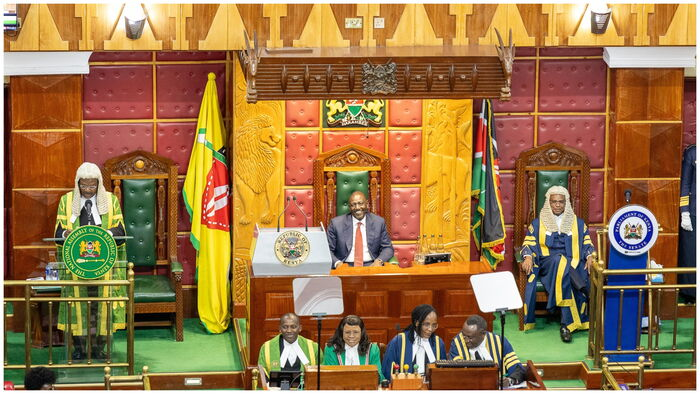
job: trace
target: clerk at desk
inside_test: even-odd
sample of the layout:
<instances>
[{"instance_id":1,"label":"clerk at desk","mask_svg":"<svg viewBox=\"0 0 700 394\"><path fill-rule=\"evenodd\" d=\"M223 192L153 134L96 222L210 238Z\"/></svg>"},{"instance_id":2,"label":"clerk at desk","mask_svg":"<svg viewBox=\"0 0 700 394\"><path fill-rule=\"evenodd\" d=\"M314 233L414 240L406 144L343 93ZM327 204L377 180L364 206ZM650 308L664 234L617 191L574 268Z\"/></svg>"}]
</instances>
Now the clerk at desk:
<instances>
[{"instance_id":1,"label":"clerk at desk","mask_svg":"<svg viewBox=\"0 0 700 394\"><path fill-rule=\"evenodd\" d=\"M348 201L350 213L333 218L327 232L328 241L333 261L332 269L344 264L355 267L368 266L380 266L393 257L394 251L386 226L385 220L379 216L368 212L368 206L365 194L360 191L353 192Z\"/></svg>"}]
</instances>

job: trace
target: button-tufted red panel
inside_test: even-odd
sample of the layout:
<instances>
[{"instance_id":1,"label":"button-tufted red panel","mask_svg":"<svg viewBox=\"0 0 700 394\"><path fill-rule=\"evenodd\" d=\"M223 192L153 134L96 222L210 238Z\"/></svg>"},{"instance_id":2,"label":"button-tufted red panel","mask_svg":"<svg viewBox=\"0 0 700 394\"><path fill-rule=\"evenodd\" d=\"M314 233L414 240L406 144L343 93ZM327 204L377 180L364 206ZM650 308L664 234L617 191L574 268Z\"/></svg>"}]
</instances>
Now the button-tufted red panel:
<instances>
[{"instance_id":1,"label":"button-tufted red panel","mask_svg":"<svg viewBox=\"0 0 700 394\"><path fill-rule=\"evenodd\" d=\"M389 100L388 110L389 109L388 117L389 115L389 126L404 127L417 127L422 125L422 100Z\"/></svg>"},{"instance_id":2,"label":"button-tufted red panel","mask_svg":"<svg viewBox=\"0 0 700 394\"><path fill-rule=\"evenodd\" d=\"M503 211L505 224L513 224L514 222L515 189L515 173L501 173L501 200Z\"/></svg>"},{"instance_id":3,"label":"button-tufted red panel","mask_svg":"<svg viewBox=\"0 0 700 394\"><path fill-rule=\"evenodd\" d=\"M514 253L513 242L514 230L511 226L506 228L505 249L505 256L504 260L497 265L496 271L512 271L514 263Z\"/></svg>"},{"instance_id":4,"label":"button-tufted red panel","mask_svg":"<svg viewBox=\"0 0 700 394\"><path fill-rule=\"evenodd\" d=\"M605 115L575 116L547 116L543 115L539 117L538 134L538 144L542 145L549 142L557 142L583 151L587 154L592 168L601 168L604 166L605 152Z\"/></svg>"},{"instance_id":5,"label":"button-tufted red panel","mask_svg":"<svg viewBox=\"0 0 700 394\"><path fill-rule=\"evenodd\" d=\"M416 248L414 244L399 245L395 244L393 245L394 251L394 257L399 261L399 266L403 268L410 267L415 259L414 257Z\"/></svg>"},{"instance_id":6,"label":"button-tufted red panel","mask_svg":"<svg viewBox=\"0 0 700 394\"><path fill-rule=\"evenodd\" d=\"M157 139L156 144L157 154L171 159L179 166L178 173L182 175L187 173L188 164L195 137L196 122L174 122L172 123L162 122L157 124Z\"/></svg>"},{"instance_id":7,"label":"button-tufted red panel","mask_svg":"<svg viewBox=\"0 0 700 394\"><path fill-rule=\"evenodd\" d=\"M585 56L603 56L603 48L588 48L584 47L580 48L568 47L545 47L540 49L540 56L544 57ZM516 51L517 54L519 52L519 48Z\"/></svg>"},{"instance_id":8,"label":"button-tufted red panel","mask_svg":"<svg viewBox=\"0 0 700 394\"><path fill-rule=\"evenodd\" d=\"M183 61L206 60L226 60L226 51L167 51L165 52L156 52L156 61Z\"/></svg>"},{"instance_id":9,"label":"button-tufted red panel","mask_svg":"<svg viewBox=\"0 0 700 394\"><path fill-rule=\"evenodd\" d=\"M115 156L136 150L153 151L153 144L152 123L121 123L119 124L84 124L84 157L85 161L92 162L101 166L106 160Z\"/></svg>"},{"instance_id":10,"label":"button-tufted red panel","mask_svg":"<svg viewBox=\"0 0 700 394\"><path fill-rule=\"evenodd\" d=\"M389 151L388 155L391 161L391 179L392 183L421 183L421 131L403 131L393 130L388 132L388 147Z\"/></svg>"},{"instance_id":11,"label":"button-tufted red panel","mask_svg":"<svg viewBox=\"0 0 700 394\"><path fill-rule=\"evenodd\" d=\"M194 279L196 268L196 251L190 241L190 237L189 233L184 235L178 235L177 239L178 259L183 266L182 285L190 285L195 284Z\"/></svg>"},{"instance_id":12,"label":"button-tufted red panel","mask_svg":"<svg viewBox=\"0 0 700 394\"><path fill-rule=\"evenodd\" d=\"M534 131L534 120L533 116L500 116L495 118L496 128L496 136L499 156L500 168L506 170L515 169L515 161L522 150L523 151L533 147Z\"/></svg>"},{"instance_id":13,"label":"button-tufted red panel","mask_svg":"<svg viewBox=\"0 0 700 394\"><path fill-rule=\"evenodd\" d=\"M156 66L156 82L157 114L158 118L194 118L198 116L202 98L206 83L208 73L212 72L216 74L217 91L219 103L223 115L225 116L225 64L169 64Z\"/></svg>"},{"instance_id":14,"label":"button-tufted red panel","mask_svg":"<svg viewBox=\"0 0 700 394\"><path fill-rule=\"evenodd\" d=\"M184 183L184 179L178 179L178 223L177 232L191 231L191 225L190 216L187 210L183 198L182 191Z\"/></svg>"},{"instance_id":15,"label":"button-tufted red panel","mask_svg":"<svg viewBox=\"0 0 700 394\"><path fill-rule=\"evenodd\" d=\"M588 227L589 231L589 235L596 251L597 253L598 249L597 230L603 228L599 226L590 226Z\"/></svg>"},{"instance_id":16,"label":"button-tufted red panel","mask_svg":"<svg viewBox=\"0 0 700 394\"><path fill-rule=\"evenodd\" d=\"M138 61L152 61L152 52L148 51L108 51L106 52L93 52L89 58L89 62L115 62Z\"/></svg>"},{"instance_id":17,"label":"button-tufted red panel","mask_svg":"<svg viewBox=\"0 0 700 394\"><path fill-rule=\"evenodd\" d=\"M362 146L384 153L384 131L324 131L323 136L323 152L325 152L344 146L351 144L356 144Z\"/></svg>"},{"instance_id":18,"label":"button-tufted red panel","mask_svg":"<svg viewBox=\"0 0 700 394\"><path fill-rule=\"evenodd\" d=\"M87 120L106 119L147 119L153 117L152 70L150 65L121 65L117 66L90 66L90 73L84 76L83 83L83 118Z\"/></svg>"},{"instance_id":19,"label":"button-tufted red panel","mask_svg":"<svg viewBox=\"0 0 700 394\"><path fill-rule=\"evenodd\" d=\"M391 235L392 240L416 240L420 232L420 188L391 188Z\"/></svg>"},{"instance_id":20,"label":"button-tufted red panel","mask_svg":"<svg viewBox=\"0 0 700 394\"><path fill-rule=\"evenodd\" d=\"M684 91L683 120L683 146L684 148L696 142L696 82L695 78L685 80Z\"/></svg>"},{"instance_id":21,"label":"button-tufted red panel","mask_svg":"<svg viewBox=\"0 0 700 394\"><path fill-rule=\"evenodd\" d=\"M589 208L589 214L588 223L603 223L604 189L604 172L600 171L592 171L590 174Z\"/></svg>"},{"instance_id":22,"label":"button-tufted red panel","mask_svg":"<svg viewBox=\"0 0 700 394\"><path fill-rule=\"evenodd\" d=\"M511 88L511 99L508 101L492 100L493 104L493 108L495 112L530 112L534 111L536 60L516 60L513 64L513 70Z\"/></svg>"},{"instance_id":23,"label":"button-tufted red panel","mask_svg":"<svg viewBox=\"0 0 700 394\"><path fill-rule=\"evenodd\" d=\"M601 112L605 111L606 85L606 65L602 59L582 59L560 60L540 60L539 110L543 112Z\"/></svg>"},{"instance_id":24,"label":"button-tufted red panel","mask_svg":"<svg viewBox=\"0 0 700 394\"><path fill-rule=\"evenodd\" d=\"M156 225L155 218L156 183L154 179L124 179L122 183L123 187L122 192L123 211L126 234L134 237L126 241L127 260L138 266L152 266L156 265L155 242Z\"/></svg>"},{"instance_id":25,"label":"button-tufted red panel","mask_svg":"<svg viewBox=\"0 0 700 394\"><path fill-rule=\"evenodd\" d=\"M285 205L287 197L291 199L296 196L296 201L299 206L306 215L307 217L309 227L315 226L319 226L318 222L315 225L312 221L313 215L313 189L287 189L285 192ZM290 207L285 211L284 222L285 227L304 227L305 223L304 218L297 208L294 205L294 201L290 201Z\"/></svg>"},{"instance_id":26,"label":"button-tufted red panel","mask_svg":"<svg viewBox=\"0 0 700 394\"><path fill-rule=\"evenodd\" d=\"M319 127L319 120L320 112L318 100L286 100L286 127Z\"/></svg>"},{"instance_id":27,"label":"button-tufted red panel","mask_svg":"<svg viewBox=\"0 0 700 394\"><path fill-rule=\"evenodd\" d=\"M534 47L517 47L516 52L516 59L519 57L523 57L536 56L536 48Z\"/></svg>"},{"instance_id":28,"label":"button-tufted red panel","mask_svg":"<svg viewBox=\"0 0 700 394\"><path fill-rule=\"evenodd\" d=\"M285 141L285 184L289 186L306 185L311 185L313 181L313 160L318 157L319 144L318 131L287 131Z\"/></svg>"}]
</instances>

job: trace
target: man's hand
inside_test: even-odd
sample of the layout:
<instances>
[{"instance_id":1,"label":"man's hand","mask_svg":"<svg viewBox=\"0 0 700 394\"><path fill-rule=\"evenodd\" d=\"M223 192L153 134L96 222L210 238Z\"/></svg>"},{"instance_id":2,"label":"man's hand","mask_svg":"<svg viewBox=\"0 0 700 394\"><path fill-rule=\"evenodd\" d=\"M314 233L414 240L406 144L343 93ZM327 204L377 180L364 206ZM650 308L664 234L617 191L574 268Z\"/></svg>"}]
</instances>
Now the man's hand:
<instances>
[{"instance_id":1,"label":"man's hand","mask_svg":"<svg viewBox=\"0 0 700 394\"><path fill-rule=\"evenodd\" d=\"M590 273L590 270L594 262L594 256L595 255L591 254L586 258L585 269L586 271Z\"/></svg>"},{"instance_id":2,"label":"man's hand","mask_svg":"<svg viewBox=\"0 0 700 394\"><path fill-rule=\"evenodd\" d=\"M63 236L65 238L73 231L69 229L65 230L64 229Z\"/></svg>"},{"instance_id":3,"label":"man's hand","mask_svg":"<svg viewBox=\"0 0 700 394\"><path fill-rule=\"evenodd\" d=\"M379 259L375 259L371 265L373 267L380 266L384 265L383 264L382 260Z\"/></svg>"},{"instance_id":4,"label":"man's hand","mask_svg":"<svg viewBox=\"0 0 700 394\"><path fill-rule=\"evenodd\" d=\"M690 217L690 212L682 212L681 215L681 226L683 230L688 231L693 231L692 223Z\"/></svg>"},{"instance_id":5,"label":"man's hand","mask_svg":"<svg viewBox=\"0 0 700 394\"><path fill-rule=\"evenodd\" d=\"M528 255L529 256L525 256L523 261L521 264L521 270L527 274L528 275L532 273L533 263L533 261L532 256Z\"/></svg>"}]
</instances>

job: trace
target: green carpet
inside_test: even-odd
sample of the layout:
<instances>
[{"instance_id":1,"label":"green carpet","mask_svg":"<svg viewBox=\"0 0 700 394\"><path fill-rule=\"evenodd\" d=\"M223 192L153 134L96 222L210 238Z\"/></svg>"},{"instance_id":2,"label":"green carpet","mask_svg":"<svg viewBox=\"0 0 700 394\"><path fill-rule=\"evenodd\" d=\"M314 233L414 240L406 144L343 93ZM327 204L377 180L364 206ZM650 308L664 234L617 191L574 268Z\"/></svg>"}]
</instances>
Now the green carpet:
<instances>
[{"instance_id":1,"label":"green carpet","mask_svg":"<svg viewBox=\"0 0 700 394\"><path fill-rule=\"evenodd\" d=\"M241 362L234 332L231 327L225 332L219 335L208 334L197 319L184 319L184 342L175 342L173 332L170 328L155 328L140 327L135 330L135 373L139 372L143 365L147 365L150 372L189 372L212 371L235 371L242 370ZM103 382L104 372L99 368L89 369L57 369L59 383L86 382ZM8 332L8 354L9 364L24 363L24 334ZM113 357L114 362L126 362L126 332L122 330L114 334ZM48 348L32 350L32 364L46 364L48 359ZM10 380L17 384L23 382L24 371L4 369L4 380ZM54 347L53 358L54 363L66 362L65 347ZM115 368L114 375L126 375L126 368Z\"/></svg>"}]
</instances>

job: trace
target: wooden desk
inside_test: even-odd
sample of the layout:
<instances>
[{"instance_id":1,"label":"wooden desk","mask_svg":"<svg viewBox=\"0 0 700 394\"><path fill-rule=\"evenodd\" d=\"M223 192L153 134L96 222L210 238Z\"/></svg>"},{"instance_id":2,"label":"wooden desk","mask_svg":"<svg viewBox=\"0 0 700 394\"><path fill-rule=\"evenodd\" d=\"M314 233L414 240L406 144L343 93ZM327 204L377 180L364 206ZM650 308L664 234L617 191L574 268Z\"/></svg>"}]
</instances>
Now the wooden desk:
<instances>
[{"instance_id":1,"label":"wooden desk","mask_svg":"<svg viewBox=\"0 0 700 394\"><path fill-rule=\"evenodd\" d=\"M344 366L336 365L328 366L321 366L321 375L320 379L321 385L321 389L326 390L377 390L379 386L379 374L375 365ZM317 390L318 366L305 366L304 380L305 390Z\"/></svg>"},{"instance_id":2,"label":"wooden desk","mask_svg":"<svg viewBox=\"0 0 700 394\"><path fill-rule=\"evenodd\" d=\"M49 345L48 325L51 324L53 327L53 346L59 346L64 344L64 336L63 331L58 330L56 326L58 319L59 302L52 302L53 316L53 321L49 322L49 314L48 309L50 305L46 302L30 302L31 318L32 342L32 347L37 348L42 348ZM31 288L31 297L60 297L60 287L42 287Z\"/></svg>"},{"instance_id":3,"label":"wooden desk","mask_svg":"<svg viewBox=\"0 0 700 394\"><path fill-rule=\"evenodd\" d=\"M436 368L434 364L430 364L428 370L428 389L433 390L498 390L498 371L497 367L481 368ZM544 390L546 389L541 377L537 373L536 369L532 361L528 360L525 366L526 372L527 390Z\"/></svg>"},{"instance_id":4,"label":"wooden desk","mask_svg":"<svg viewBox=\"0 0 700 394\"><path fill-rule=\"evenodd\" d=\"M387 344L398 331L409 325L411 312L415 306L424 303L432 304L437 310L439 316L437 333L445 342L448 352L450 341L460 330L468 315L480 313L469 280L470 275L485 271L481 263L460 263L455 262L405 268L395 266L351 268L347 267L336 269L330 274L341 277L344 297L344 315L355 314L363 318L370 340ZM285 313L294 311L292 285L293 277L254 277L250 278L250 287L248 295L248 364L257 365L259 348L266 341L279 333L279 317ZM329 316L323 320L321 343L325 343L332 335L343 316ZM304 316L301 320L302 326L302 336L316 341L316 321ZM492 329L493 314L482 314Z\"/></svg>"}]
</instances>

